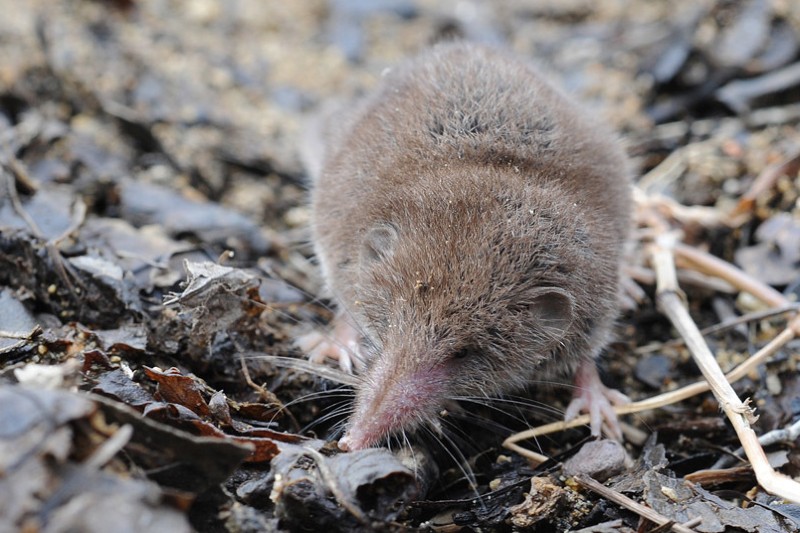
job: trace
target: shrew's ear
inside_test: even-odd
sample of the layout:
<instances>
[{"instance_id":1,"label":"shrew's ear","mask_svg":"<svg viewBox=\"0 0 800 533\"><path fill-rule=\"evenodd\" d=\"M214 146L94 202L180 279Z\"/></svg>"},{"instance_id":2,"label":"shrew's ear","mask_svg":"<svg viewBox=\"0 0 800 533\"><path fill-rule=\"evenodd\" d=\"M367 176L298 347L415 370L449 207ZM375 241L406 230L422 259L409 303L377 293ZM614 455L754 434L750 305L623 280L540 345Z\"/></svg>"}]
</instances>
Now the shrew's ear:
<instances>
[{"instance_id":1,"label":"shrew's ear","mask_svg":"<svg viewBox=\"0 0 800 533\"><path fill-rule=\"evenodd\" d=\"M384 223L380 223L366 232L361 251L361 263L369 263L379 261L391 255L393 251L398 238L398 231L392 224Z\"/></svg>"},{"instance_id":2,"label":"shrew's ear","mask_svg":"<svg viewBox=\"0 0 800 533\"><path fill-rule=\"evenodd\" d=\"M564 336L574 320L574 300L571 294L563 289L552 287L540 287L529 290L522 300L532 326L540 331L543 337L552 342L558 342Z\"/></svg>"}]
</instances>

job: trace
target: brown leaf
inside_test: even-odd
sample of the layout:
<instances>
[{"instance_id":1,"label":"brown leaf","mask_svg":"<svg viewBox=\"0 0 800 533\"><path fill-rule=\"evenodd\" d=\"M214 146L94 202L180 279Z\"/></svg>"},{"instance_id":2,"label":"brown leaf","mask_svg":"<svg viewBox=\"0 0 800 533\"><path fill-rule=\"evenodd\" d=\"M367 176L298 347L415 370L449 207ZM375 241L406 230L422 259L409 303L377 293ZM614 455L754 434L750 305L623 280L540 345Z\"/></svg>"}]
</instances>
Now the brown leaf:
<instances>
[{"instance_id":1,"label":"brown leaf","mask_svg":"<svg viewBox=\"0 0 800 533\"><path fill-rule=\"evenodd\" d=\"M182 375L178 369L172 368L165 372L155 368L144 367L144 371L149 378L157 382L156 398L167 402L184 406L200 416L211 417L211 412L203 394L205 387L196 378Z\"/></svg>"},{"instance_id":2,"label":"brown leaf","mask_svg":"<svg viewBox=\"0 0 800 533\"><path fill-rule=\"evenodd\" d=\"M214 437L228 440L234 442L251 446L251 454L244 460L248 462L268 462L280 452L276 441L271 438L231 435L227 434L209 422L201 418L195 413L182 405L162 403L151 403L145 410L145 415L156 420L173 425L177 425L187 431L206 437Z\"/></svg>"}]
</instances>

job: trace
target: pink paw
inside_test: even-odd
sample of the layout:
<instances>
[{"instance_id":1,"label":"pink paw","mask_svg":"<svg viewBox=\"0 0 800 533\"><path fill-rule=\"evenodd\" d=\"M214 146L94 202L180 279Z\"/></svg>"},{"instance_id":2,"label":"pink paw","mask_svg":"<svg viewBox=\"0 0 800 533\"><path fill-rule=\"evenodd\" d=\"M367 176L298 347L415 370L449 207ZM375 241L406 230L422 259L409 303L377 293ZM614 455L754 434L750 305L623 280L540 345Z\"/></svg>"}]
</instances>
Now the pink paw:
<instances>
[{"instance_id":1,"label":"pink paw","mask_svg":"<svg viewBox=\"0 0 800 533\"><path fill-rule=\"evenodd\" d=\"M302 335L295 340L295 345L308 355L310 361L317 364L323 364L327 358L337 361L342 371L352 374L354 366L357 370L363 369L364 364L360 352L360 336L355 328L343 319L337 318L334 322L334 329L329 332L315 331Z\"/></svg>"},{"instance_id":2,"label":"pink paw","mask_svg":"<svg viewBox=\"0 0 800 533\"><path fill-rule=\"evenodd\" d=\"M612 406L623 405L630 403L630 398L616 390L606 387L600 380L594 361L586 361L581 364L576 372L574 380L576 389L573 399L568 406L565 412L565 420L571 420L584 411L589 414L591 431L592 436L600 436L601 430L614 439L622 442L623 438L617 415Z\"/></svg>"}]
</instances>

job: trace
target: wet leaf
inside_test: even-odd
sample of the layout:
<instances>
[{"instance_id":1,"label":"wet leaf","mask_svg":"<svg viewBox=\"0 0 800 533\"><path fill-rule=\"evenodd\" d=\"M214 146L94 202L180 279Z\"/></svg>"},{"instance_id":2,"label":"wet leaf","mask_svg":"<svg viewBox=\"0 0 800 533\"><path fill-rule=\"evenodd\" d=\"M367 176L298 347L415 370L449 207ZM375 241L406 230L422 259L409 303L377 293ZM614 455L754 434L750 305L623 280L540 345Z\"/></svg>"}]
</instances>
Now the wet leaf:
<instances>
[{"instance_id":1,"label":"wet leaf","mask_svg":"<svg viewBox=\"0 0 800 533\"><path fill-rule=\"evenodd\" d=\"M0 289L0 356L26 345L39 329L38 323L25 306L16 299L12 291L8 289Z\"/></svg>"},{"instance_id":2,"label":"wet leaf","mask_svg":"<svg viewBox=\"0 0 800 533\"><path fill-rule=\"evenodd\" d=\"M182 512L161 503L163 493L156 485L142 480L104 472L86 463L75 462L72 458L86 453L74 447L86 436L77 436L70 422L81 420L86 428L90 419L98 410L96 403L89 398L64 391L39 390L12 386L0 386L0 402L4 407L0 412L0 467L4 473L0 481L0 529L14 531L36 524L45 531L99 531L108 527L109 519L125 521L127 531L142 532L164 527L176 532L191 531Z\"/></svg>"},{"instance_id":3,"label":"wet leaf","mask_svg":"<svg viewBox=\"0 0 800 533\"><path fill-rule=\"evenodd\" d=\"M26 217L25 219L18 213L4 195L0 197L0 229L6 230L13 229L23 230L46 240L54 239L62 235L72 224L72 206L75 198L73 190L69 187L63 186L52 186L47 189L42 189L31 197L22 199L21 206ZM29 221L33 221L33 228L29 225ZM34 234L34 228L38 233Z\"/></svg>"},{"instance_id":4,"label":"wet leaf","mask_svg":"<svg viewBox=\"0 0 800 533\"><path fill-rule=\"evenodd\" d=\"M144 352L147 347L147 331L144 326L137 324L133 324L110 330L94 330L90 332L97 340L99 347L104 350L112 353L117 352L140 353Z\"/></svg>"},{"instance_id":5,"label":"wet leaf","mask_svg":"<svg viewBox=\"0 0 800 533\"><path fill-rule=\"evenodd\" d=\"M117 369L104 372L98 377L92 391L97 393L119 401L136 408L143 408L151 403L155 401L151 393L142 388L139 384L134 382L124 371Z\"/></svg>"},{"instance_id":6,"label":"wet leaf","mask_svg":"<svg viewBox=\"0 0 800 533\"><path fill-rule=\"evenodd\" d=\"M208 430L210 436L199 436L179 429L168 423L162 423L158 418L142 417L140 412L118 402L97 398L98 405L109 420L122 424L130 424L135 429L127 452L143 467L150 469L150 478L167 486L193 492L199 492L213 486L228 477L231 473L252 450L250 446L237 444L218 431ZM186 417L198 421L197 416L186 408L152 403L148 407L158 404L160 409L169 408L173 413L180 408ZM175 421L175 416L159 417L166 421Z\"/></svg>"},{"instance_id":7,"label":"wet leaf","mask_svg":"<svg viewBox=\"0 0 800 533\"><path fill-rule=\"evenodd\" d=\"M150 225L138 228L121 219L101 218L90 218L81 228L80 237L86 246L106 254L113 254L114 262L127 272L135 276L138 287L146 290L151 288L161 271L170 267L169 259L176 254L194 249L192 245L186 242L175 240L166 234L162 227Z\"/></svg>"}]
</instances>

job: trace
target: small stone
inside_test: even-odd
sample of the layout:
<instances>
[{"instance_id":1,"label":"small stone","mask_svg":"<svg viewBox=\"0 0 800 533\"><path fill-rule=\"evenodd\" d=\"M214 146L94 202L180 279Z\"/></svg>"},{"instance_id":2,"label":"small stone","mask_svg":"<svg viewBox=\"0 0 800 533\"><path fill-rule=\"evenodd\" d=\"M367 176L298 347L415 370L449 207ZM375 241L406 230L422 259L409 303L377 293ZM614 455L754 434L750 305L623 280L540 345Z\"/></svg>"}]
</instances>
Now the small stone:
<instances>
[{"instance_id":1,"label":"small stone","mask_svg":"<svg viewBox=\"0 0 800 533\"><path fill-rule=\"evenodd\" d=\"M601 482L624 471L626 459L626 452L620 443L614 440L599 440L588 442L572 457L564 463L563 472L565 476L587 475Z\"/></svg>"}]
</instances>

